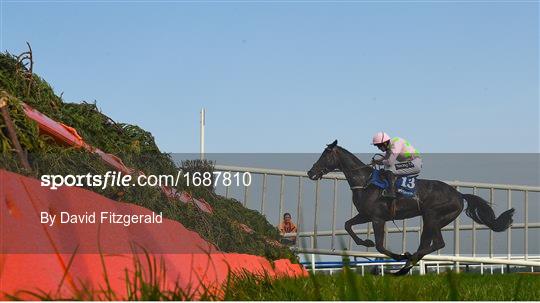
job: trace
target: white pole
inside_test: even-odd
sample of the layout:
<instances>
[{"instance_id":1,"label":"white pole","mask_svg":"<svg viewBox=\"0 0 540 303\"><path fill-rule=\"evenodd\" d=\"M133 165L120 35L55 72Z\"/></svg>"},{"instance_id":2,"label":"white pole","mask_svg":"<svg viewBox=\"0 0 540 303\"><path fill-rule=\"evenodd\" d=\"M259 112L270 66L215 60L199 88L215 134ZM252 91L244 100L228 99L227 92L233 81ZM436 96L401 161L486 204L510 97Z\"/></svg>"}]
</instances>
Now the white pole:
<instances>
[{"instance_id":1,"label":"white pole","mask_svg":"<svg viewBox=\"0 0 540 303\"><path fill-rule=\"evenodd\" d=\"M200 114L200 156L201 160L203 160L205 156L205 145L204 147L205 141L205 110L206 109L202 108Z\"/></svg>"}]
</instances>

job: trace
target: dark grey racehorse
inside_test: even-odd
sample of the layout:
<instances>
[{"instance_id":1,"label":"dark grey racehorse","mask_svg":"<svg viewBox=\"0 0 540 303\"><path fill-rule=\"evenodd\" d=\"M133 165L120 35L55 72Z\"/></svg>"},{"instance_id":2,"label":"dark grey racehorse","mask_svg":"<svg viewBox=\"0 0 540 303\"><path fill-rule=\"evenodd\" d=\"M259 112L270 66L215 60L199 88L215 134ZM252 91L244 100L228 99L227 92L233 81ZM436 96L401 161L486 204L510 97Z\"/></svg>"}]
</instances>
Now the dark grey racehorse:
<instances>
[{"instance_id":1,"label":"dark grey racehorse","mask_svg":"<svg viewBox=\"0 0 540 303\"><path fill-rule=\"evenodd\" d=\"M345 222L345 228L356 244L371 247L375 246L378 251L396 260L407 260L406 265L395 274L406 274L410 268L426 255L445 247L441 229L455 220L464 208L464 199L467 203L466 214L479 224L484 224L492 230L498 232L504 231L511 225L514 209L509 209L496 218L493 210L485 200L480 197L469 194L462 194L451 186L442 181L417 179L417 191L418 201L413 199L399 198L392 213L385 198L381 197L381 189L369 183L373 167L365 164L351 153L337 145L337 140L327 146L318 160L308 172L308 177L312 180L317 180L327 173L338 169L343 172L353 193L353 203L358 212L356 216ZM418 250L412 255L407 252L403 254L397 254L388 250L384 247L385 223L390 220L412 218L422 215L423 223L423 229ZM358 224L368 223L372 222L375 239L375 243L368 239L362 240L353 232L352 227Z\"/></svg>"}]
</instances>

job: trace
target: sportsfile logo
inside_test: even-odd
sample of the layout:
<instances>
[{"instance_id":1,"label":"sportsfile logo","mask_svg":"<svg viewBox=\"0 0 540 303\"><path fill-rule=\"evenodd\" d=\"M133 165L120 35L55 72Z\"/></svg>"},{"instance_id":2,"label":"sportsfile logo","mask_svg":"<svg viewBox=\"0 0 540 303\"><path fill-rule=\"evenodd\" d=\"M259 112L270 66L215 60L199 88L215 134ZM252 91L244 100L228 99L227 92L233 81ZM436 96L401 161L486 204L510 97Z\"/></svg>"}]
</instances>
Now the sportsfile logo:
<instances>
[{"instance_id":1,"label":"sportsfile logo","mask_svg":"<svg viewBox=\"0 0 540 303\"><path fill-rule=\"evenodd\" d=\"M41 175L41 186L46 187L50 189L55 190L62 186L75 187L95 187L105 189L110 186L115 187L142 186L177 186L181 175L182 175L180 170L176 176L172 175L140 175L135 178L132 175L114 171L107 171L104 175L98 174L93 175L89 173L85 175Z\"/></svg>"},{"instance_id":2,"label":"sportsfile logo","mask_svg":"<svg viewBox=\"0 0 540 303\"><path fill-rule=\"evenodd\" d=\"M226 187L235 186L250 186L252 180L250 172L239 173L217 171L213 172L184 172L180 169L176 175L145 175L141 174L135 177L129 174L113 171L107 171L104 175L98 174L72 175L42 175L40 179L42 187L46 187L50 189L55 190L62 186L73 187L94 187L104 189L110 186L115 187L142 186L177 187L180 179L184 179L186 186L214 186L221 185Z\"/></svg>"}]
</instances>

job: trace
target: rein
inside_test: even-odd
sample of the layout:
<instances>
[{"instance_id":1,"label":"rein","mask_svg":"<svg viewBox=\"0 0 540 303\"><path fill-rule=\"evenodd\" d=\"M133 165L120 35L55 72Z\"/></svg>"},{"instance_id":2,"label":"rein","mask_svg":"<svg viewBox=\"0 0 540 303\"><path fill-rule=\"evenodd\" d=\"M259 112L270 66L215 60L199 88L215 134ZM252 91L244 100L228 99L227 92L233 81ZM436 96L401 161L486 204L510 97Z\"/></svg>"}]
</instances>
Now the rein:
<instances>
[{"instance_id":1,"label":"rein","mask_svg":"<svg viewBox=\"0 0 540 303\"><path fill-rule=\"evenodd\" d=\"M341 169L345 175L345 173L351 174L352 172L360 170L371 167L369 164L355 168L351 169L344 169L344 167L339 157L338 156L338 160L340 163L340 164ZM364 189L368 187L369 185L369 181L371 179L372 173L368 176L367 180L368 180L364 185L359 185L350 187L351 190Z\"/></svg>"}]
</instances>

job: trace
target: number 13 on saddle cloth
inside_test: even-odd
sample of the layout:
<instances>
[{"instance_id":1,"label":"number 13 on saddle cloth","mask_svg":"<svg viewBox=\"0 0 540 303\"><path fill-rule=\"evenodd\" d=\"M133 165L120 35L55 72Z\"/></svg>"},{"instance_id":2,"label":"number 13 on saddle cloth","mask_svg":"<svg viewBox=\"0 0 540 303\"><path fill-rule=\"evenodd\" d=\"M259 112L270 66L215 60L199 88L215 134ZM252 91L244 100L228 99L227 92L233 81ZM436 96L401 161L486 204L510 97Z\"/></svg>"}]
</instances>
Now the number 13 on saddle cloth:
<instances>
[{"instance_id":1,"label":"number 13 on saddle cloth","mask_svg":"<svg viewBox=\"0 0 540 303\"><path fill-rule=\"evenodd\" d=\"M418 175L410 175L408 176L401 176L397 178L395 186L397 190L397 193L407 198L413 198L416 193L416 183ZM370 183L382 189L387 189L389 186L387 179L382 177L383 172L380 170L373 170L371 178Z\"/></svg>"}]
</instances>

